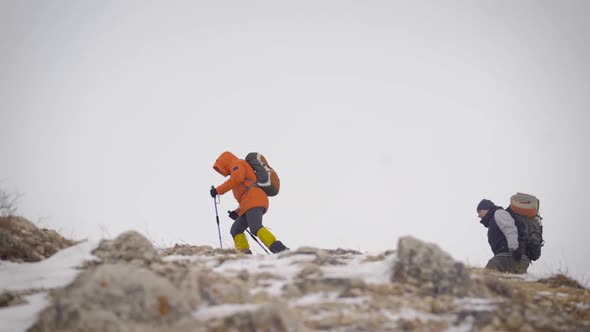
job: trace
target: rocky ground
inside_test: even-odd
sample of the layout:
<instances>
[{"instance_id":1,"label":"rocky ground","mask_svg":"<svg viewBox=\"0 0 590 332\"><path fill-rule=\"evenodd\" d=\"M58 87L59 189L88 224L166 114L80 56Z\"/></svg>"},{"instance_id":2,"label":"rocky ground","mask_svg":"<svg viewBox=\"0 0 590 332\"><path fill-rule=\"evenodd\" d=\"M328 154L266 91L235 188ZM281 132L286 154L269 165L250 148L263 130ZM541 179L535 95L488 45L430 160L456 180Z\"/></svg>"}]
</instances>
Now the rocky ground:
<instances>
[{"instance_id":1,"label":"rocky ground","mask_svg":"<svg viewBox=\"0 0 590 332\"><path fill-rule=\"evenodd\" d=\"M5 217L0 217L0 259L16 262L33 262L42 260L56 253L57 251L73 245L75 242L65 238L53 230L39 228L25 218L14 216L7 216Z\"/></svg>"},{"instance_id":2,"label":"rocky ground","mask_svg":"<svg viewBox=\"0 0 590 332\"><path fill-rule=\"evenodd\" d=\"M150 241L137 232L129 231L112 240L102 241L92 253L97 259L87 261L74 281L66 287L51 289L51 302L39 315L29 331L339 331L590 331L590 291L565 276L559 275L543 280L531 281L521 276L491 273L482 269L470 268L455 260L437 246L409 237L400 238L395 250L375 255L369 255L350 250L325 250L314 248L302 248L271 256L238 254L235 250L216 249L206 246L177 245L163 250L155 249ZM19 305L23 299L13 292L3 292L0 296L0 306Z\"/></svg>"}]
</instances>

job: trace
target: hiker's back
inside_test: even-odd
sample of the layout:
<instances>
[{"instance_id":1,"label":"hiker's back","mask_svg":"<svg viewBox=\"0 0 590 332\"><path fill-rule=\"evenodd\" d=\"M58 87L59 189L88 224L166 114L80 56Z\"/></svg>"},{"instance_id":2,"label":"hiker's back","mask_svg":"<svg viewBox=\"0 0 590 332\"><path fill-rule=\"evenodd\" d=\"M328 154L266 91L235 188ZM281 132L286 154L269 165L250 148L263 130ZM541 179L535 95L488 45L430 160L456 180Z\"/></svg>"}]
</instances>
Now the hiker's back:
<instances>
[{"instance_id":1,"label":"hiker's back","mask_svg":"<svg viewBox=\"0 0 590 332\"><path fill-rule=\"evenodd\" d=\"M532 195L519 193L511 197L510 206L507 210L515 220L519 234L519 242L520 246L529 259L534 261L540 258L541 254L541 249L544 244L543 235L543 229L541 221L542 219L539 215L539 209L540 203L539 199Z\"/></svg>"},{"instance_id":2,"label":"hiker's back","mask_svg":"<svg viewBox=\"0 0 590 332\"><path fill-rule=\"evenodd\" d=\"M245 159L247 163L251 166L254 171L256 175L256 186L260 188L269 196L275 196L279 193L280 187L280 180L276 172L269 164L266 158L261 154L257 152L252 152L247 155Z\"/></svg>"}]
</instances>

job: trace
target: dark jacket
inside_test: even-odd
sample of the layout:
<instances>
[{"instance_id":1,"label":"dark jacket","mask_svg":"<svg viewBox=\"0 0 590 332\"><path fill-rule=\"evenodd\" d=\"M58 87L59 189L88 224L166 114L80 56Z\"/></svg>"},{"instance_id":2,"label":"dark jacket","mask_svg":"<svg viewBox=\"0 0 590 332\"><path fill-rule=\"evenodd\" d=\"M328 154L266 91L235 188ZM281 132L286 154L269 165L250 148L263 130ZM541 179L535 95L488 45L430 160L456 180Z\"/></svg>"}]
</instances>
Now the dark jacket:
<instances>
[{"instance_id":1,"label":"dark jacket","mask_svg":"<svg viewBox=\"0 0 590 332\"><path fill-rule=\"evenodd\" d=\"M491 209L490 209L484 218L482 218L481 222L488 230L488 241L495 256L500 253L507 253L518 248L519 245L518 240L518 231L511 215L500 207L497 206Z\"/></svg>"}]
</instances>

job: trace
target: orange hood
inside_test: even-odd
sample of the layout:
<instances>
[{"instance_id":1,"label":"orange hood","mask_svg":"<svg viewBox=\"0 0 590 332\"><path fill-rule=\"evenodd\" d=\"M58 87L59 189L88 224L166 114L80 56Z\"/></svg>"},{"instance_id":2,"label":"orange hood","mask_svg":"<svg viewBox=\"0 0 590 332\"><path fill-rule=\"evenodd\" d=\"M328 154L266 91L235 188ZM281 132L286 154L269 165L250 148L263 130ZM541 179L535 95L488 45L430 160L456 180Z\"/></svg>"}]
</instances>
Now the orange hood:
<instances>
[{"instance_id":1,"label":"orange hood","mask_svg":"<svg viewBox=\"0 0 590 332\"><path fill-rule=\"evenodd\" d=\"M219 173L223 176L226 177L230 174L230 166L238 160L238 159L235 155L228 151L225 151L219 156L214 164L213 168Z\"/></svg>"}]
</instances>

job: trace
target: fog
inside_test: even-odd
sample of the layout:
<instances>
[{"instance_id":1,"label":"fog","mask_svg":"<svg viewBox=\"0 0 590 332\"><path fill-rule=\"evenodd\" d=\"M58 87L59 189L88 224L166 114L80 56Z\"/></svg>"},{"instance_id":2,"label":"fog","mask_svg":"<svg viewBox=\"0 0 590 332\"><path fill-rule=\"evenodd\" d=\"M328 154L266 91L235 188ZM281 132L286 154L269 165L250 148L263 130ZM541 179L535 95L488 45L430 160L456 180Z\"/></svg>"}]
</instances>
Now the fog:
<instances>
[{"instance_id":1,"label":"fog","mask_svg":"<svg viewBox=\"0 0 590 332\"><path fill-rule=\"evenodd\" d=\"M127 229L137 229L162 247L182 243L219 246L214 207L208 188L225 180L211 168L218 155L228 150L241 157L254 150L263 153L281 177L281 193L272 199L263 223L288 246L343 247L372 253L395 248L399 237L408 234L436 243L458 259L475 266L484 266L492 254L474 208L483 197L505 207L516 191L534 194L540 198L546 244L541 259L528 270L535 273L565 272L584 280L589 274L585 204L590 194L589 163L590 47L590 3L583 1L455 1L451 2L423 1L300 1L289 3L270 1L165 1L71 1L0 1L0 183L4 190L21 193L19 213L39 224L75 238L112 237ZM219 207L224 246L233 247L226 210L237 206L231 194L226 194ZM251 242L252 250L264 253Z\"/></svg>"}]
</instances>

